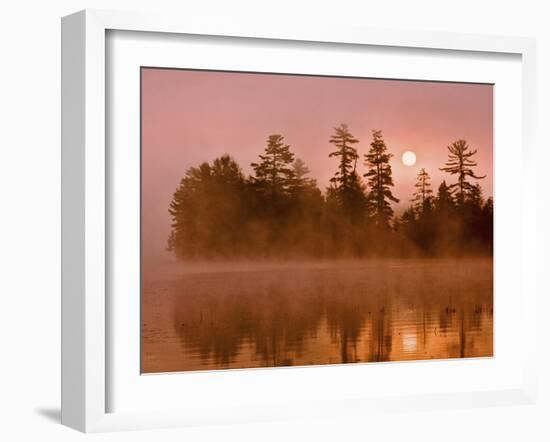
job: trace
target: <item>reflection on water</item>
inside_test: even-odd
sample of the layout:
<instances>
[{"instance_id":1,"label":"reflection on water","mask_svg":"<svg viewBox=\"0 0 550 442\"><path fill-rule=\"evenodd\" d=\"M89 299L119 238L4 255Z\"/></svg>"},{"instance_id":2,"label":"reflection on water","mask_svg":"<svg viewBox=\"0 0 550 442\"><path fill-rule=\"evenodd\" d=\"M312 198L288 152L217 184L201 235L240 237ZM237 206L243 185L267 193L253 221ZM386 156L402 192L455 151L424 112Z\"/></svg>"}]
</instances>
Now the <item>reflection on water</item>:
<instances>
[{"instance_id":1,"label":"reflection on water","mask_svg":"<svg viewBox=\"0 0 550 442\"><path fill-rule=\"evenodd\" d=\"M382 361L394 361L445 358L493 356L493 326L492 259L465 259L460 261L440 260L387 261L375 264L364 263L254 270L250 269L181 274L170 279L144 281L142 288L142 371L146 373L177 371Z\"/></svg>"}]
</instances>

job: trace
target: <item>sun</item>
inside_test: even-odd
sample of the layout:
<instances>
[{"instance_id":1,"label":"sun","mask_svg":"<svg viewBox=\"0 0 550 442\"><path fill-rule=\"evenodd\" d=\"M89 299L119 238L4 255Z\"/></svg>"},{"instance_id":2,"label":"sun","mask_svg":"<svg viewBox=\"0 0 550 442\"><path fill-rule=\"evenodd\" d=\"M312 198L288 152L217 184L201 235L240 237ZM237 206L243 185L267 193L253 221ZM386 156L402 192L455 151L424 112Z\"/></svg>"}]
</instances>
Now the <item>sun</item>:
<instances>
[{"instance_id":1,"label":"sun","mask_svg":"<svg viewBox=\"0 0 550 442\"><path fill-rule=\"evenodd\" d=\"M416 154L411 151L407 151L402 154L402 161L405 166L413 166L416 162Z\"/></svg>"}]
</instances>

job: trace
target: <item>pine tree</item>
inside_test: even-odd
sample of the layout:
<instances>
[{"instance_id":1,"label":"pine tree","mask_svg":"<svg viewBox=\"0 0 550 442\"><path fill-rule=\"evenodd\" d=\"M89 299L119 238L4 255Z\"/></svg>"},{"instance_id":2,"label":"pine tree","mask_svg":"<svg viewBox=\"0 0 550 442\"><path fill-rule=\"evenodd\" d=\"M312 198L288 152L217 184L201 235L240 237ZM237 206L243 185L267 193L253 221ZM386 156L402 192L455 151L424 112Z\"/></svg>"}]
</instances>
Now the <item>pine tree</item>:
<instances>
[{"instance_id":1,"label":"pine tree","mask_svg":"<svg viewBox=\"0 0 550 442\"><path fill-rule=\"evenodd\" d=\"M429 175L423 167L417 175L417 181L415 185L416 190L413 195L412 201L414 209L418 214L424 215L428 213L432 208L433 192L431 186L430 179Z\"/></svg>"},{"instance_id":2,"label":"pine tree","mask_svg":"<svg viewBox=\"0 0 550 442\"><path fill-rule=\"evenodd\" d=\"M294 155L290 150L290 146L283 142L284 137L277 134L269 136L265 150L263 155L259 155L261 162L257 163L250 163L255 172L255 176L252 181L264 192L272 196L288 194L292 185L294 176L293 171L291 166L294 160Z\"/></svg>"},{"instance_id":3,"label":"pine tree","mask_svg":"<svg viewBox=\"0 0 550 442\"><path fill-rule=\"evenodd\" d=\"M439 169L454 175L458 175L458 181L450 186L451 189L457 188L458 192L456 198L457 203L461 206L465 202L468 194L474 191L474 185L468 181L468 177L475 179L482 179L486 176L476 176L472 168L478 165L471 157L477 153L477 150L469 150L469 146L465 140L459 139L446 148L449 152L447 161L444 167Z\"/></svg>"},{"instance_id":4,"label":"pine tree","mask_svg":"<svg viewBox=\"0 0 550 442\"><path fill-rule=\"evenodd\" d=\"M482 190L481 186L477 182L476 184L472 186L471 190L466 196L466 200L465 202L471 205L476 208L481 210L483 206L484 202Z\"/></svg>"},{"instance_id":5,"label":"pine tree","mask_svg":"<svg viewBox=\"0 0 550 442\"><path fill-rule=\"evenodd\" d=\"M296 158L292 165L292 166L296 180L301 180L307 175L311 172L310 171L305 162L300 158Z\"/></svg>"},{"instance_id":6,"label":"pine tree","mask_svg":"<svg viewBox=\"0 0 550 442\"><path fill-rule=\"evenodd\" d=\"M316 187L316 180L308 177L310 171L305 162L301 158L297 158L292 164L293 180L293 189L296 194L305 190Z\"/></svg>"},{"instance_id":7,"label":"pine tree","mask_svg":"<svg viewBox=\"0 0 550 442\"><path fill-rule=\"evenodd\" d=\"M369 208L374 218L376 225L387 227L392 216L393 212L390 202L400 202L392 193L390 188L394 186L390 161L393 155L387 151L387 147L380 130L372 130L373 140L370 145L370 150L365 156L365 164L369 169L364 175L367 179L370 190L368 197Z\"/></svg>"},{"instance_id":8,"label":"pine tree","mask_svg":"<svg viewBox=\"0 0 550 442\"><path fill-rule=\"evenodd\" d=\"M323 234L320 220L323 214L324 199L315 179L309 177L310 170L302 159L298 158L292 163L293 177L293 184L291 190L291 196L288 207L288 215L286 218L285 228L287 232L286 239L289 249L294 249L306 254L311 255L322 250L322 240Z\"/></svg>"},{"instance_id":9,"label":"pine tree","mask_svg":"<svg viewBox=\"0 0 550 442\"><path fill-rule=\"evenodd\" d=\"M335 134L331 136L329 142L335 145L336 150L330 153L328 157L335 157L339 158L338 170L330 181L331 185L327 191L327 198L335 200L342 210L345 218L353 223L361 222L363 218L365 206L365 187L356 171L356 167L359 156L354 145L360 142L350 132L346 124L341 124L340 127L334 128Z\"/></svg>"},{"instance_id":10,"label":"pine tree","mask_svg":"<svg viewBox=\"0 0 550 442\"><path fill-rule=\"evenodd\" d=\"M321 192L317 186L317 180L308 177L310 170L302 159L298 158L292 163L293 178L293 182L290 190L290 194L292 198L293 214L300 213L303 217L308 211L312 212L308 216L310 215L318 217L324 202Z\"/></svg>"},{"instance_id":11,"label":"pine tree","mask_svg":"<svg viewBox=\"0 0 550 442\"><path fill-rule=\"evenodd\" d=\"M444 180L440 185L438 189L438 193L435 200L435 208L437 212L441 212L448 213L453 209L455 204L454 202L453 195L454 189L450 189Z\"/></svg>"},{"instance_id":12,"label":"pine tree","mask_svg":"<svg viewBox=\"0 0 550 442\"><path fill-rule=\"evenodd\" d=\"M329 142L335 145L336 149L335 151L330 153L328 157L339 157L340 162L336 174L330 181L336 188L339 191L343 193L351 187L352 175L355 173L357 160L359 157L357 150L354 146L360 141L352 136L346 124L341 124L340 127L334 128L335 134L331 136Z\"/></svg>"}]
</instances>

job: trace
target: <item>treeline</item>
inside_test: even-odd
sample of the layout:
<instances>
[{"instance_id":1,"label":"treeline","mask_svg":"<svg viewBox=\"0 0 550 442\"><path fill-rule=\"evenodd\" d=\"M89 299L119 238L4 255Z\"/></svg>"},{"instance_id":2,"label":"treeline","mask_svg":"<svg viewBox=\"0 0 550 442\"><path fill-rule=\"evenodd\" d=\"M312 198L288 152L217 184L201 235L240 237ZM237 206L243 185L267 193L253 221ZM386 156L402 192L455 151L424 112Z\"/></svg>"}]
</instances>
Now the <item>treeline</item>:
<instances>
[{"instance_id":1,"label":"treeline","mask_svg":"<svg viewBox=\"0 0 550 442\"><path fill-rule=\"evenodd\" d=\"M169 210L173 222L167 248L181 258L343 258L376 256L453 255L464 253L492 253L493 206L491 197L484 202L480 185L471 181L485 178L474 173L476 150L471 150L463 139L448 145L448 161L441 169L449 174L454 182L448 185L443 181L434 195L428 174L424 168L420 171L410 206L400 217L395 216L392 205L400 201L392 194L393 182L391 164L393 154L389 152L381 131L373 130L369 148L361 159L357 147L359 141L343 123L328 140L333 147L328 157L334 158L336 170L325 193L321 191L304 161L296 156L280 134L270 135L263 153L251 165L254 174L246 178L239 165L227 154L209 163L205 162L187 171L174 194ZM364 168L364 173L358 172L358 161Z\"/></svg>"}]
</instances>

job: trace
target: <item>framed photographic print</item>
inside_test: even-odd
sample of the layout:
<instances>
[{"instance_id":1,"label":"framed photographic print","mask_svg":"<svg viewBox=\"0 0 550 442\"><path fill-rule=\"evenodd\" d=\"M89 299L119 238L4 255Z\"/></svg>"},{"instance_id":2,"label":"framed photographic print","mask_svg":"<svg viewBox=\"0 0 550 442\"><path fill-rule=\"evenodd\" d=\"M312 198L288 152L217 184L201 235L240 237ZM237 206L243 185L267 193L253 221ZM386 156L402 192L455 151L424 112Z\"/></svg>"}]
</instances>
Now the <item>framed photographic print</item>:
<instances>
[{"instance_id":1,"label":"framed photographic print","mask_svg":"<svg viewBox=\"0 0 550 442\"><path fill-rule=\"evenodd\" d=\"M368 362L493 356L493 84L480 84L175 69L141 67L141 323L142 373ZM367 120L374 128L364 127Z\"/></svg>"},{"instance_id":2,"label":"framed photographic print","mask_svg":"<svg viewBox=\"0 0 550 442\"><path fill-rule=\"evenodd\" d=\"M341 28L274 29L262 24L217 25L136 14L88 10L63 18L63 362L62 422L83 431L207 424L429 408L480 406L532 402L535 392L532 314L535 308L534 265L534 197L510 178L526 174L533 163L534 43L530 39Z\"/></svg>"}]
</instances>

